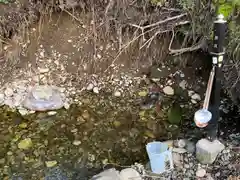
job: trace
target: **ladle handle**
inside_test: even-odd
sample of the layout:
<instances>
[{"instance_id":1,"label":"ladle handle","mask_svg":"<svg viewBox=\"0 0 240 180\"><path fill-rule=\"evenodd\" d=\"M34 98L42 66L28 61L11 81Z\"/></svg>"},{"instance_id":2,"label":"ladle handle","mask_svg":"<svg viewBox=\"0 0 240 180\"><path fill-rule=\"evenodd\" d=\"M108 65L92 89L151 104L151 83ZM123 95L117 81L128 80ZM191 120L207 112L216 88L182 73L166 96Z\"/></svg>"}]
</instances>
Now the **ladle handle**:
<instances>
[{"instance_id":1,"label":"ladle handle","mask_svg":"<svg viewBox=\"0 0 240 180\"><path fill-rule=\"evenodd\" d=\"M213 67L210 74L208 82L207 87L206 93L203 106L203 109L208 109L209 105L209 103L211 95L213 83L215 74L215 66L213 66Z\"/></svg>"}]
</instances>

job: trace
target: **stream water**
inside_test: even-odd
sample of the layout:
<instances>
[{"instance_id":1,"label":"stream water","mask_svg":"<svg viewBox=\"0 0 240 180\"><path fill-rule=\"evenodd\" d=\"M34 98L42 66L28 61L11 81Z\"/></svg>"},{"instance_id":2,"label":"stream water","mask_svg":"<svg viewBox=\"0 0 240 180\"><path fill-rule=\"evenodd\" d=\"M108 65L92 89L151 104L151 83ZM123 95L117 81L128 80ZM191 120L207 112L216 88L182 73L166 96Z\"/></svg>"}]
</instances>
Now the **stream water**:
<instances>
[{"instance_id":1,"label":"stream water","mask_svg":"<svg viewBox=\"0 0 240 180\"><path fill-rule=\"evenodd\" d=\"M108 95L102 96L87 93L81 98L82 105L72 105L69 110L58 110L56 114L50 115L47 113L36 113L23 117L19 114L12 111L5 106L0 109L0 173L0 179L13 179L19 177L23 179L37 179L55 177L62 177L59 179L87 179L91 176L96 173L109 163L121 165L130 165L136 162L147 163L147 156L145 152L145 147L146 143L154 139L167 139L169 134L166 128L168 123L157 115L154 110L145 111L144 119L138 106L130 99L125 99L119 100L116 98L110 100ZM226 109L221 125L221 129L226 129L225 134L227 138L231 133L239 131L235 123L239 123L236 108L228 111ZM25 149L19 148L19 143L27 138L31 139L31 146ZM235 116L228 116L235 111Z\"/></svg>"}]
</instances>

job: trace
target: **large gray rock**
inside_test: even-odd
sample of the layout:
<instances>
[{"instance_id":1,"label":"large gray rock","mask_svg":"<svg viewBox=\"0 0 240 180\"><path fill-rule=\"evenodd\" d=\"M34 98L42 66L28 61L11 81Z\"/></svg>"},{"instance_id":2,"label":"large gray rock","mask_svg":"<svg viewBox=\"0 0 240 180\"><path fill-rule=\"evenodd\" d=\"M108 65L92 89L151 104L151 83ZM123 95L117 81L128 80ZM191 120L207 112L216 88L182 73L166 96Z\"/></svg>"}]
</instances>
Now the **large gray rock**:
<instances>
[{"instance_id":1,"label":"large gray rock","mask_svg":"<svg viewBox=\"0 0 240 180\"><path fill-rule=\"evenodd\" d=\"M53 110L62 108L64 106L63 97L62 97L60 92L56 87L46 86L35 86L28 94L24 101L23 102L23 106L28 109L30 110L39 111Z\"/></svg>"},{"instance_id":2,"label":"large gray rock","mask_svg":"<svg viewBox=\"0 0 240 180\"><path fill-rule=\"evenodd\" d=\"M119 171L118 171L114 168L110 169L109 169L102 172L92 177L91 180L121 180L121 178L119 174Z\"/></svg>"},{"instance_id":3,"label":"large gray rock","mask_svg":"<svg viewBox=\"0 0 240 180\"><path fill-rule=\"evenodd\" d=\"M202 139L198 141L196 145L196 158L201 162L199 163L206 164L212 164L215 160L218 155L225 147L220 141L216 140L215 140L212 142L211 142L206 139Z\"/></svg>"},{"instance_id":4,"label":"large gray rock","mask_svg":"<svg viewBox=\"0 0 240 180\"><path fill-rule=\"evenodd\" d=\"M120 176L121 180L128 180L132 179L137 180L142 180L142 177L141 176L135 169L131 168L125 168L127 169L123 169L120 173Z\"/></svg>"}]
</instances>

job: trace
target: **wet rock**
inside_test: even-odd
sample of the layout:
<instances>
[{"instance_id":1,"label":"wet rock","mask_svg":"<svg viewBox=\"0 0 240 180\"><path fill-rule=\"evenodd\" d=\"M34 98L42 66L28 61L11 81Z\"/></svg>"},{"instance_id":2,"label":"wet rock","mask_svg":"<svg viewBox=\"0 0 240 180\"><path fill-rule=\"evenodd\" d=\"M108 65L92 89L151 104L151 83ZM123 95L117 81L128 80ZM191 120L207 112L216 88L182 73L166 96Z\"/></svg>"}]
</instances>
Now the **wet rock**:
<instances>
[{"instance_id":1,"label":"wet rock","mask_svg":"<svg viewBox=\"0 0 240 180\"><path fill-rule=\"evenodd\" d=\"M202 169L198 169L196 173L196 176L201 178L205 176L206 174L206 170L201 168Z\"/></svg>"},{"instance_id":2,"label":"wet rock","mask_svg":"<svg viewBox=\"0 0 240 180\"><path fill-rule=\"evenodd\" d=\"M174 90L171 86L167 86L163 88L163 92L167 95L174 95Z\"/></svg>"},{"instance_id":3,"label":"wet rock","mask_svg":"<svg viewBox=\"0 0 240 180\"><path fill-rule=\"evenodd\" d=\"M62 108L64 104L59 90L50 86L35 86L28 95L25 99L23 103L23 106L28 109L36 111L40 111L53 110Z\"/></svg>"},{"instance_id":4,"label":"wet rock","mask_svg":"<svg viewBox=\"0 0 240 180\"><path fill-rule=\"evenodd\" d=\"M120 173L120 176L121 180L127 180L131 179L138 180L142 180L141 176L135 169L129 168L125 168L127 169L123 169Z\"/></svg>"},{"instance_id":5,"label":"wet rock","mask_svg":"<svg viewBox=\"0 0 240 180\"><path fill-rule=\"evenodd\" d=\"M52 169L47 172L46 173L44 179L45 180L67 180L69 179L66 174L67 173L63 172L60 168L54 168Z\"/></svg>"},{"instance_id":6,"label":"wet rock","mask_svg":"<svg viewBox=\"0 0 240 180\"><path fill-rule=\"evenodd\" d=\"M196 145L196 158L203 164L212 164L215 160L218 155L225 147L222 143L217 140L211 142L206 139L202 139L198 141Z\"/></svg>"}]
</instances>

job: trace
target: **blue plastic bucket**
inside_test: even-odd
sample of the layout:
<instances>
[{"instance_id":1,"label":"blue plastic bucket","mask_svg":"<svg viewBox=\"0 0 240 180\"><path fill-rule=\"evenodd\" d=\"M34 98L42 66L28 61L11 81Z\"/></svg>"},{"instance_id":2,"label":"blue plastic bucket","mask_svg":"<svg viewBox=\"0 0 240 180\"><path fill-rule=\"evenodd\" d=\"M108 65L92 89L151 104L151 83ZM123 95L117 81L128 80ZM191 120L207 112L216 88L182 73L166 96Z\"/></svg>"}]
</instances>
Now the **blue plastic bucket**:
<instances>
[{"instance_id":1,"label":"blue plastic bucket","mask_svg":"<svg viewBox=\"0 0 240 180\"><path fill-rule=\"evenodd\" d=\"M152 172L156 174L160 174L168 170L173 168L173 164L172 155L171 151L168 150L168 145L164 143L160 142L150 142L152 143L148 143L146 146L147 153L150 161L150 164ZM169 163L169 167L167 167L167 163Z\"/></svg>"}]
</instances>

